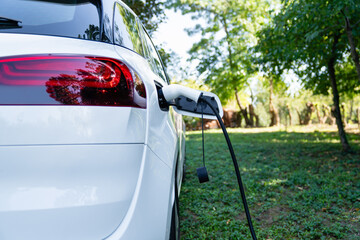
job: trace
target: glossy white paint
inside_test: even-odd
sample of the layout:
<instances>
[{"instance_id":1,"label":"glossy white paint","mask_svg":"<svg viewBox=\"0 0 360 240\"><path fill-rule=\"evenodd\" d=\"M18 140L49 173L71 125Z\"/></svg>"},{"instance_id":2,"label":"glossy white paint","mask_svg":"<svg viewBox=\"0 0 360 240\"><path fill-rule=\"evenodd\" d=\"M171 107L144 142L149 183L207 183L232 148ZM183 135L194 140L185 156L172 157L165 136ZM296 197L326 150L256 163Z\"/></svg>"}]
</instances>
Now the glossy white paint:
<instances>
[{"instance_id":1,"label":"glossy white paint","mask_svg":"<svg viewBox=\"0 0 360 240\"><path fill-rule=\"evenodd\" d=\"M146 115L146 110L126 107L120 107L68 106L0 106L0 128L2 133L0 136L0 145L19 145L50 144L72 144L113 143L144 143L145 139Z\"/></svg>"},{"instance_id":2,"label":"glossy white paint","mask_svg":"<svg viewBox=\"0 0 360 240\"><path fill-rule=\"evenodd\" d=\"M108 44L68 38L19 34L0 34L0 57L31 54L78 54L88 56L101 56L119 59L139 75L145 84L147 95L147 109L140 109L124 107L68 106L0 106L0 240L45 239L73 239L80 240L103 239L109 236L110 240L139 239L168 239L172 206L174 199L174 181L177 156L184 156L184 142L181 118L176 113L160 111L154 80L165 86L167 84L151 72L145 59L129 50ZM181 141L176 133L181 133Z\"/></svg>"},{"instance_id":3,"label":"glossy white paint","mask_svg":"<svg viewBox=\"0 0 360 240\"><path fill-rule=\"evenodd\" d=\"M191 88L176 84L172 84L167 86L162 89L165 99L169 102L179 97L179 96L183 96L193 100L193 101L197 102L201 94L201 91L197 90Z\"/></svg>"},{"instance_id":4,"label":"glossy white paint","mask_svg":"<svg viewBox=\"0 0 360 240\"><path fill-rule=\"evenodd\" d=\"M134 195L135 188L138 184L141 166L146 157L143 144L109 144L107 145L77 145L17 146L4 146L0 147L1 166L0 171L0 239L40 239L102 239L111 233L121 222L127 212Z\"/></svg>"},{"instance_id":5,"label":"glossy white paint","mask_svg":"<svg viewBox=\"0 0 360 240\"><path fill-rule=\"evenodd\" d=\"M177 151L177 139L176 130L174 125L174 121L171 116L171 112L165 112L160 109L156 92L154 92L149 96L148 103L149 108L152 111L148 111L148 127L148 134L146 140L146 142L151 149L170 167L173 168L175 163L173 159L177 157L176 155Z\"/></svg>"},{"instance_id":6,"label":"glossy white paint","mask_svg":"<svg viewBox=\"0 0 360 240\"><path fill-rule=\"evenodd\" d=\"M165 164L147 147L145 151L146 157L142 166L138 184L135 191L134 197L128 212L122 223L114 233L107 238L107 240L119 240L148 239L168 239L171 216L171 212L172 204L173 183L169 180L173 178L172 170Z\"/></svg>"}]
</instances>

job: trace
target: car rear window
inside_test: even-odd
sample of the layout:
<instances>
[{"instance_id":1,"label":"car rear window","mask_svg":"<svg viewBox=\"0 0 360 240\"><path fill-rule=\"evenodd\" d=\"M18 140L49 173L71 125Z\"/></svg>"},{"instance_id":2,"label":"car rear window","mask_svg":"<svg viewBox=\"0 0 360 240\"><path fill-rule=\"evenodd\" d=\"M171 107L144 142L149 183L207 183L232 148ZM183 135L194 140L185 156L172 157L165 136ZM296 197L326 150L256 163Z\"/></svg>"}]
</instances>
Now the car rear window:
<instances>
[{"instance_id":1,"label":"car rear window","mask_svg":"<svg viewBox=\"0 0 360 240\"><path fill-rule=\"evenodd\" d=\"M100 17L101 11L100 6L97 0L1 0L0 15L0 32L17 33L23 33L60 36L79 38L91 40L100 40Z\"/></svg>"}]
</instances>

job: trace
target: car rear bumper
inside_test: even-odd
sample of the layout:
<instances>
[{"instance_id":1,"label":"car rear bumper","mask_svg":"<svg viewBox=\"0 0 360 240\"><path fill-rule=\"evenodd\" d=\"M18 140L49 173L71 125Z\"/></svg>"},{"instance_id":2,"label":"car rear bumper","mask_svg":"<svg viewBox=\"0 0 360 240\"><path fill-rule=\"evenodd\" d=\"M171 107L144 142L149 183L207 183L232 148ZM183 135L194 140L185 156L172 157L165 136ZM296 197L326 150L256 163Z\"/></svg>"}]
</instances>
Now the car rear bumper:
<instances>
[{"instance_id":1,"label":"car rear bumper","mask_svg":"<svg viewBox=\"0 0 360 240\"><path fill-rule=\"evenodd\" d=\"M171 205L168 198L163 198L170 195L171 189L171 172L169 167L164 163L144 144L109 144L105 145L57 145L35 146L0 146L0 238L4 240L29 239L46 240L75 239L80 240L103 239L111 235L110 239L145 239L150 236L154 239L165 239L168 217L168 209ZM139 231L138 226L144 226L144 231Z\"/></svg>"}]
</instances>

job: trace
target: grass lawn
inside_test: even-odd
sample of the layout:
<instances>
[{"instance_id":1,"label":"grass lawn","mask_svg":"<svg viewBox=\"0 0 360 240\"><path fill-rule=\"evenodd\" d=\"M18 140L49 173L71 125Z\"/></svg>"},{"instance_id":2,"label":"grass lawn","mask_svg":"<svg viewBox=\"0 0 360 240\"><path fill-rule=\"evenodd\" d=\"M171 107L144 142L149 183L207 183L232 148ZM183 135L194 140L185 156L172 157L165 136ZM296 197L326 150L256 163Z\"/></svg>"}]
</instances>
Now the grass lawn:
<instances>
[{"instance_id":1,"label":"grass lawn","mask_svg":"<svg viewBox=\"0 0 360 240\"><path fill-rule=\"evenodd\" d=\"M360 138L359 131L353 129L348 138L355 153L349 154L342 154L336 129L322 126L307 127L242 129L228 129L239 165L253 222L258 239L360 239ZM183 183L180 198L181 239L251 239L238 188L231 158L223 135L221 130L210 130L205 132L205 148L206 164L209 174L210 182L199 184L195 169L202 166L202 154L201 131L187 132L186 176Z\"/></svg>"}]
</instances>

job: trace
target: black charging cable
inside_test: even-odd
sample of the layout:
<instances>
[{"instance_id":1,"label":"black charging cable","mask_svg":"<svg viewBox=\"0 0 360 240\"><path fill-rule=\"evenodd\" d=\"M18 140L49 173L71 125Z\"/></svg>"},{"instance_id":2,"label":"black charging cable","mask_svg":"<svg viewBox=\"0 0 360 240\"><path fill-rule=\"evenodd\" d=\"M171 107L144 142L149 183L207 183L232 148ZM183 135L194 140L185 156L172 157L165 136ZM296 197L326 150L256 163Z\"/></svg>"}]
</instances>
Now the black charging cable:
<instances>
[{"instance_id":1,"label":"black charging cable","mask_svg":"<svg viewBox=\"0 0 360 240\"><path fill-rule=\"evenodd\" d=\"M206 107L206 103L204 102L202 102L200 103L201 107L201 116L202 134L202 144L203 162L203 167L197 168L197 173L199 180L200 183L208 182L209 180L208 174L205 163L205 152L204 135L204 116L203 118L204 112L204 108ZM202 94L201 95L202 97Z\"/></svg>"},{"instance_id":2,"label":"black charging cable","mask_svg":"<svg viewBox=\"0 0 360 240\"><path fill-rule=\"evenodd\" d=\"M199 98L200 105L201 101L206 103L212 110L216 116L218 121L219 122L223 132L230 152L233 162L236 174L239 187L247 219L252 238L253 240L257 240L257 238L253 226L248 206L242 181L240 173L239 168L235 155L230 139L224 124L218 112L208 99L207 99L201 95Z\"/></svg>"},{"instance_id":3,"label":"black charging cable","mask_svg":"<svg viewBox=\"0 0 360 240\"><path fill-rule=\"evenodd\" d=\"M202 142L203 158L203 166L206 167L205 164L205 153L204 138L204 124L203 111L204 107L205 106L201 105L202 115L201 114L202 118L201 116L202 126Z\"/></svg>"}]
</instances>

